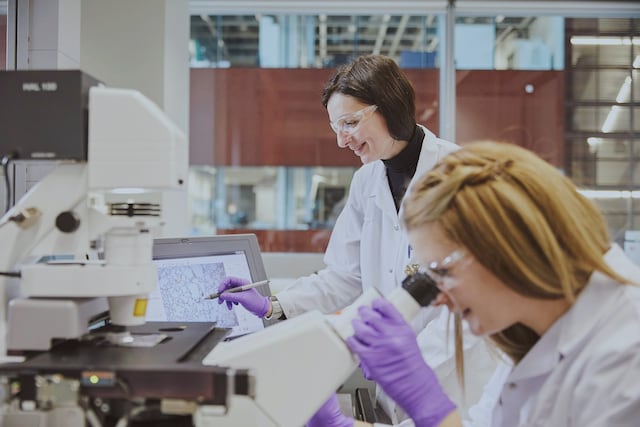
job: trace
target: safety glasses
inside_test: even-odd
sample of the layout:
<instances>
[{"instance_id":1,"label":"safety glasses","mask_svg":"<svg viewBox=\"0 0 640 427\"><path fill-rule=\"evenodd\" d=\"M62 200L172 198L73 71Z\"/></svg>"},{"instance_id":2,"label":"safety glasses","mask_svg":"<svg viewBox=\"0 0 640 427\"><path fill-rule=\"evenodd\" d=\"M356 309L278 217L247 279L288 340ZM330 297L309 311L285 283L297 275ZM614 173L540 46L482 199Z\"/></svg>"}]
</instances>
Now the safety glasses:
<instances>
[{"instance_id":1,"label":"safety glasses","mask_svg":"<svg viewBox=\"0 0 640 427\"><path fill-rule=\"evenodd\" d=\"M334 121L330 121L330 126L336 134L340 134L351 135L357 130L359 125L367 119L375 112L378 107L375 105L371 105L352 113L346 114Z\"/></svg>"},{"instance_id":2,"label":"safety glasses","mask_svg":"<svg viewBox=\"0 0 640 427\"><path fill-rule=\"evenodd\" d=\"M434 280L440 289L444 291L448 291L455 287L455 281L451 279L450 270L455 266L461 267L460 262L464 260L466 261L470 261L470 259L467 252L463 250L456 250L444 258L439 262L435 261L430 263L427 267L428 273ZM469 262L464 262L465 267Z\"/></svg>"}]
</instances>

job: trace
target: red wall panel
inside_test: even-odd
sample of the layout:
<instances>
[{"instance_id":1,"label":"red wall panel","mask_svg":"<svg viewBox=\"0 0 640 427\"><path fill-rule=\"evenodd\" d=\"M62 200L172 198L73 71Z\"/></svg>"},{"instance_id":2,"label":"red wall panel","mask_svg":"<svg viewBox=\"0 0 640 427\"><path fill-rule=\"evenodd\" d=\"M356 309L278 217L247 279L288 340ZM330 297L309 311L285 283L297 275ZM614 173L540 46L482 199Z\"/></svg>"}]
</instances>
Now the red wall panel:
<instances>
[{"instance_id":1,"label":"red wall panel","mask_svg":"<svg viewBox=\"0 0 640 427\"><path fill-rule=\"evenodd\" d=\"M564 154L564 73L560 71L531 71L502 70L498 71L457 71L456 140L461 144L476 140L497 140L514 143L532 150L558 167L562 167Z\"/></svg>"},{"instance_id":2,"label":"red wall panel","mask_svg":"<svg viewBox=\"0 0 640 427\"><path fill-rule=\"evenodd\" d=\"M7 26L7 15L0 15L0 70L6 70L6 48Z\"/></svg>"},{"instance_id":3,"label":"red wall panel","mask_svg":"<svg viewBox=\"0 0 640 427\"><path fill-rule=\"evenodd\" d=\"M256 235L261 251L266 252L296 252L321 253L325 252L330 237L331 231L327 229L305 230L276 230L254 229L218 229L217 234L235 234L248 233Z\"/></svg>"},{"instance_id":4,"label":"red wall panel","mask_svg":"<svg viewBox=\"0 0 640 427\"><path fill-rule=\"evenodd\" d=\"M320 101L322 88L334 69L286 69L232 68L228 69L193 69L191 73L190 158L191 164L224 166L360 166L359 159L348 152L337 147L335 136L329 127L327 113ZM563 165L563 71L548 71L482 70L484 71L457 71L457 142L463 144L474 140L487 139L508 141L530 148L558 166ZM429 69L404 70L416 89L416 120L438 134L438 70Z\"/></svg>"},{"instance_id":5,"label":"red wall panel","mask_svg":"<svg viewBox=\"0 0 640 427\"><path fill-rule=\"evenodd\" d=\"M359 166L359 158L337 147L335 135L329 127L327 113L321 103L321 91L332 70L324 69L194 69L191 73L191 121L190 126L191 164L247 166Z\"/></svg>"},{"instance_id":6,"label":"red wall panel","mask_svg":"<svg viewBox=\"0 0 640 427\"><path fill-rule=\"evenodd\" d=\"M327 114L320 101L322 89L333 69L195 69L191 70L190 164L221 166L360 166L360 160L348 151L337 148L335 135L329 127ZM560 71L457 71L457 119L456 128L457 142L463 144L471 141L487 139L507 141L530 148L560 168L563 164L564 100L564 74ZM222 233L256 232L263 251L288 252L324 252L330 230L234 230L217 230ZM438 134L438 69L404 70L416 89L416 120Z\"/></svg>"}]
</instances>

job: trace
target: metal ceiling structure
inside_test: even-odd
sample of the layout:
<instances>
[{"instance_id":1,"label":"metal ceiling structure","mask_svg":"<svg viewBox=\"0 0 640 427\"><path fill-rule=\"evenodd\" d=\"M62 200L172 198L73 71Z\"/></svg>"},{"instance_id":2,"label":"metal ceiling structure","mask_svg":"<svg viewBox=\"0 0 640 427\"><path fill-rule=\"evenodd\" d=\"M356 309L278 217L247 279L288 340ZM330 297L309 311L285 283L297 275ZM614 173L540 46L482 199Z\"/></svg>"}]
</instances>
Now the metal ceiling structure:
<instances>
[{"instance_id":1,"label":"metal ceiling structure","mask_svg":"<svg viewBox=\"0 0 640 427\"><path fill-rule=\"evenodd\" d=\"M288 26L298 31L302 39L306 39L307 46L313 46L313 60L309 62L310 66L322 67L333 66L347 60L350 56L371 53L378 53L397 58L402 50L428 52L435 52L439 44L438 23L437 15L402 15L381 14L377 15L307 15L293 16L271 15L191 15L191 38L197 51L191 53L204 64L231 66L260 66L259 59L260 27L263 20L268 16L277 26L283 19L289 19ZM472 24L495 24L497 44L509 34L516 32L525 38L528 28L536 18L532 17L501 17L497 19L485 17L467 17L458 19L459 23Z\"/></svg>"}]
</instances>

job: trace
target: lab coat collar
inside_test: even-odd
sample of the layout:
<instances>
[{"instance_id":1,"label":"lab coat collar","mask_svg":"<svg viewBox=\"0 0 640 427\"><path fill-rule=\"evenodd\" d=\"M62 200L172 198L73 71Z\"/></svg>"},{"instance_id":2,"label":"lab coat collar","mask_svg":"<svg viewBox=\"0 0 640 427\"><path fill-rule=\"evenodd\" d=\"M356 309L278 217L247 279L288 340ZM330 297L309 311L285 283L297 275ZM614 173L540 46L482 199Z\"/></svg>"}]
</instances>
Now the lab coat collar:
<instances>
[{"instance_id":1,"label":"lab coat collar","mask_svg":"<svg viewBox=\"0 0 640 427\"><path fill-rule=\"evenodd\" d=\"M566 355L576 351L584 340L591 336L591 332L600 321L604 313L610 312L609 307L613 304L619 304L619 299L621 295L619 284L609 277L600 272L594 272L591 277L587 286L574 304L574 308L567 313L566 326L563 331L560 342L559 350L561 354ZM614 243L604 257L605 262L616 272L633 271L637 268L626 256L621 248Z\"/></svg>"},{"instance_id":2,"label":"lab coat collar","mask_svg":"<svg viewBox=\"0 0 640 427\"><path fill-rule=\"evenodd\" d=\"M437 137L429 130L423 126L419 125L425 134L423 141L421 150L414 177L411 181L412 184L415 179L420 177L424 172L430 170L443 156L437 143L435 142Z\"/></svg>"},{"instance_id":3,"label":"lab coat collar","mask_svg":"<svg viewBox=\"0 0 640 427\"><path fill-rule=\"evenodd\" d=\"M375 167L376 169L373 178L379 182L372 187L373 191L370 197L375 197L375 204L384 214L389 216L394 222L397 222L397 217L395 207L395 205L387 179L385 165L381 160L377 160Z\"/></svg>"},{"instance_id":4,"label":"lab coat collar","mask_svg":"<svg viewBox=\"0 0 640 427\"><path fill-rule=\"evenodd\" d=\"M369 197L376 197L376 204L385 214L390 216L393 220L397 221L398 216L387 180L385 164L379 159L372 167L375 168L373 178L379 181L379 185L372 186L373 192ZM425 135L423 139L415 174L409 185L409 189L416 178L426 171L431 169L442 156L436 140L436 136L422 125L418 125L423 131ZM391 212L390 206L395 207Z\"/></svg>"},{"instance_id":5,"label":"lab coat collar","mask_svg":"<svg viewBox=\"0 0 640 427\"><path fill-rule=\"evenodd\" d=\"M583 342L591 336L591 332L601 320L602 316L610 311L608 307L612 304L617 304L620 293L614 291L619 284L600 272L595 272L591 277L587 285L571 308L553 324L532 348L526 356L515 366L508 380L512 382L545 374L551 371L566 356L580 349ZM628 267L630 262L618 245L614 245L604 256L605 260L616 272Z\"/></svg>"},{"instance_id":6,"label":"lab coat collar","mask_svg":"<svg viewBox=\"0 0 640 427\"><path fill-rule=\"evenodd\" d=\"M423 139L422 146L419 157L415 173L410 182L407 189L407 194L416 181L427 171L432 169L439 160L446 154L442 151L437 142L437 137L432 132L422 125L418 125L423 131L425 135ZM401 205L398 215L402 218L403 206Z\"/></svg>"}]
</instances>

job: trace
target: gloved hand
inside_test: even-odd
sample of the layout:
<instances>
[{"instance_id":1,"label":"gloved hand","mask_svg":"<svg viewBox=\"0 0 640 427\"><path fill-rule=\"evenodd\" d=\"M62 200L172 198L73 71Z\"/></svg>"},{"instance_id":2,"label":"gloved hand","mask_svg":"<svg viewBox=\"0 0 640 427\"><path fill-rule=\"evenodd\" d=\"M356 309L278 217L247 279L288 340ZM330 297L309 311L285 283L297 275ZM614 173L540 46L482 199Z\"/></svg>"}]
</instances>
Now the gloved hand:
<instances>
[{"instance_id":1,"label":"gloved hand","mask_svg":"<svg viewBox=\"0 0 640 427\"><path fill-rule=\"evenodd\" d=\"M336 394L334 393L320 408L309 421L306 425L306 427L353 427L355 422L353 418L348 417L341 412Z\"/></svg>"},{"instance_id":2,"label":"gloved hand","mask_svg":"<svg viewBox=\"0 0 640 427\"><path fill-rule=\"evenodd\" d=\"M417 427L435 427L455 409L455 405L443 391L433 370L425 363L416 340L416 336L411 327L391 303L384 299L375 299L370 307L364 306L359 308L359 318L353 319L354 335L346 340L349 348L360 357L360 362L374 381L411 417Z\"/></svg>"},{"instance_id":3,"label":"gloved hand","mask_svg":"<svg viewBox=\"0 0 640 427\"><path fill-rule=\"evenodd\" d=\"M255 289L250 289L245 291L235 292L230 292L222 293L226 290L248 284L249 281L235 277L226 277L217 288L220 295L217 300L219 304L226 302L228 309L231 310L233 304L240 304L250 312L261 318L267 314L271 306L269 298L262 295Z\"/></svg>"}]
</instances>

